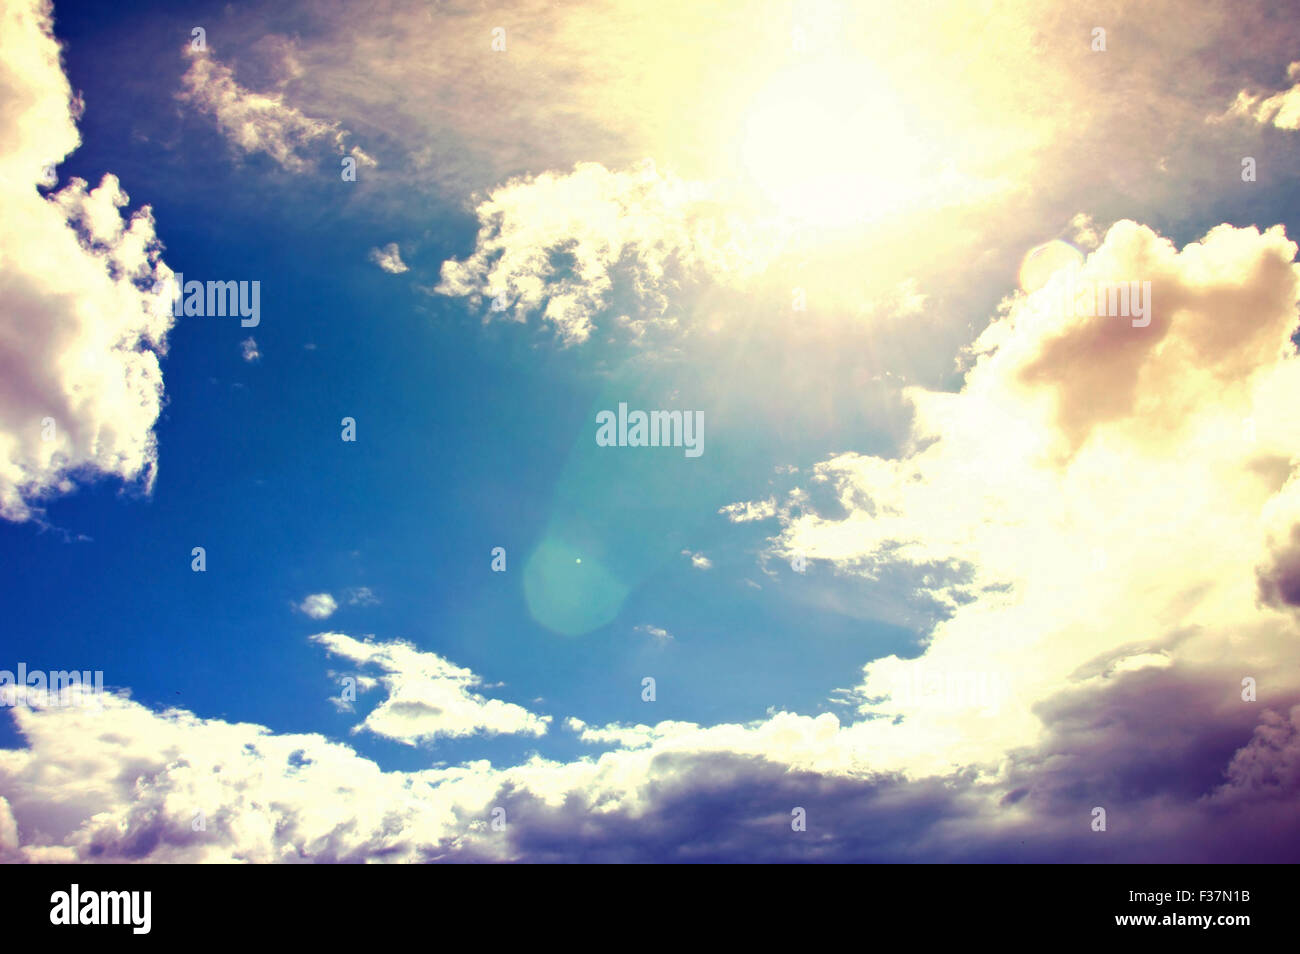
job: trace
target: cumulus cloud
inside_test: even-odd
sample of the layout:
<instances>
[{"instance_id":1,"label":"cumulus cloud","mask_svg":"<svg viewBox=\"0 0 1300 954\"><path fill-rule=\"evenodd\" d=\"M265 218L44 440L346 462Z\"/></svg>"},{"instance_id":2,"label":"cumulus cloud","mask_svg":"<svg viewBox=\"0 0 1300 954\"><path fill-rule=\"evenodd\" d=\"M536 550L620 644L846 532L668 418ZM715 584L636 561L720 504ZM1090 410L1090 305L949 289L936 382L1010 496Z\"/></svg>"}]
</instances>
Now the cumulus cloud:
<instances>
[{"instance_id":1,"label":"cumulus cloud","mask_svg":"<svg viewBox=\"0 0 1300 954\"><path fill-rule=\"evenodd\" d=\"M1300 613L1300 482L1293 479L1265 506L1261 521L1266 529L1264 552L1256 569L1258 596L1262 603L1270 607ZM1252 418L1243 422L1243 440L1256 440L1257 424ZM1279 459L1274 463L1275 473L1279 473L1284 466Z\"/></svg>"},{"instance_id":2,"label":"cumulus cloud","mask_svg":"<svg viewBox=\"0 0 1300 954\"><path fill-rule=\"evenodd\" d=\"M399 245L395 242L390 242L382 248L371 248L369 255L370 261L378 265L382 270L391 274L400 274L409 270L407 265L401 260Z\"/></svg>"},{"instance_id":3,"label":"cumulus cloud","mask_svg":"<svg viewBox=\"0 0 1300 954\"><path fill-rule=\"evenodd\" d=\"M261 354L254 338L250 336L241 342L241 354L244 361L251 363L261 359Z\"/></svg>"},{"instance_id":4,"label":"cumulus cloud","mask_svg":"<svg viewBox=\"0 0 1300 954\"><path fill-rule=\"evenodd\" d=\"M1234 755L1227 769L1228 781L1214 794L1217 799L1223 801L1241 798L1243 793L1262 795L1280 800L1293 799L1300 790L1300 706L1293 706L1285 717L1273 710L1264 711L1260 724L1255 729L1251 741Z\"/></svg>"},{"instance_id":5,"label":"cumulus cloud","mask_svg":"<svg viewBox=\"0 0 1300 954\"><path fill-rule=\"evenodd\" d=\"M303 599L296 607L301 612L313 619L325 619L332 615L338 608L338 604L335 598L328 592L312 594Z\"/></svg>"},{"instance_id":6,"label":"cumulus cloud","mask_svg":"<svg viewBox=\"0 0 1300 954\"><path fill-rule=\"evenodd\" d=\"M1245 90L1240 91L1228 111L1227 116L1251 118L1260 125L1272 125L1280 129L1293 130L1300 129L1300 61L1289 64L1286 77L1294 82L1290 88L1271 94L1267 94Z\"/></svg>"},{"instance_id":7,"label":"cumulus cloud","mask_svg":"<svg viewBox=\"0 0 1300 954\"><path fill-rule=\"evenodd\" d=\"M322 633L311 637L334 655L350 660L360 666L381 670L378 680L388 695L357 728L412 745L442 737L462 737L478 734L518 734L544 736L552 717L537 715L518 705L484 697L473 689L482 685L481 678L469 670L457 666L435 653L422 652L408 643L361 641L340 633Z\"/></svg>"},{"instance_id":8,"label":"cumulus cloud","mask_svg":"<svg viewBox=\"0 0 1300 954\"><path fill-rule=\"evenodd\" d=\"M485 797L474 767L411 773L386 773L348 747L313 734L276 734L261 726L200 718L182 710L152 711L124 697L108 693L103 712L73 708L14 711L29 748L0 754L0 787L8 796L22 845L15 855L32 862L98 861L259 862L431 860L461 832L457 808L463 795L478 803ZM76 778L77 785L61 784L57 777Z\"/></svg>"},{"instance_id":9,"label":"cumulus cloud","mask_svg":"<svg viewBox=\"0 0 1300 954\"><path fill-rule=\"evenodd\" d=\"M374 160L354 145L349 153L346 141L349 135L338 123L312 118L285 102L282 93L256 93L239 85L231 68L215 60L207 50L196 50L186 47L191 63L182 78L182 89L177 97L212 118L225 139L246 155L261 152L266 153L287 171L298 173L311 168L303 153L318 143L329 144L338 155L350 154L361 165L375 165Z\"/></svg>"},{"instance_id":10,"label":"cumulus cloud","mask_svg":"<svg viewBox=\"0 0 1300 954\"><path fill-rule=\"evenodd\" d=\"M1300 827L1293 813L1297 714L1204 706L1217 692L1211 683L1188 683L1163 673L1128 674L1099 693L1075 692L1044 712L1054 729L1041 749L1011 761L1002 774L963 773L916 781L843 763L854 747L835 717L778 713L762 723L702 727L687 723L591 726L571 716L564 724L586 744L611 750L565 763L537 758L503 769L482 761L416 771L386 771L348 746L314 734L276 733L262 726L205 719L177 708L156 712L118 693L107 693L103 711L65 707L12 709L25 746L0 753L0 848L8 861L365 862L464 860L573 861L879 860L1048 861L1066 856L1093 861L1283 860ZM1182 696L1170 722L1147 722L1151 696ZM1108 834L1090 831L1091 807L1108 806ZM807 810L808 833L791 833L790 812L795 805ZM506 831L493 831L488 823L496 809L505 811ZM1134 744L1116 750L1107 730L1124 733ZM1098 702L1114 725L1097 720Z\"/></svg>"},{"instance_id":11,"label":"cumulus cloud","mask_svg":"<svg viewBox=\"0 0 1300 954\"><path fill-rule=\"evenodd\" d=\"M1180 250L1144 226L1120 221L1075 273L1075 282L1151 281L1151 322L1142 328L1123 318L1089 316L1063 304L1067 276L1060 272L1040 290L1011 297L971 350L976 361L958 394L907 389L916 412L909 449L895 459L846 452L817 464L810 493L798 489L783 504L736 505L731 514L774 510L781 526L772 551L786 557L799 553L849 579L878 580L890 570L912 570L913 599L932 599L946 607L915 658L887 657L868 663L856 692L864 721L845 730L872 749L875 767L922 773L984 760L1042 741L1044 704L1066 692L1101 693L1117 679L1163 669L1180 680L1219 679L1218 708L1237 705L1241 677L1267 678L1276 701L1298 691L1294 622L1276 610L1292 591L1296 483L1292 465L1300 427L1289 411L1300 398L1300 365L1292 342L1300 284L1293 243L1281 231L1221 226ZM1150 720L1172 719L1173 695L1151 703Z\"/></svg>"},{"instance_id":12,"label":"cumulus cloud","mask_svg":"<svg viewBox=\"0 0 1300 954\"><path fill-rule=\"evenodd\" d=\"M444 261L436 293L469 299L476 308L490 301L490 312L522 323L535 313L568 344L584 343L595 330L598 317L611 307L616 285L640 307L644 317L608 316L609 323L631 328L639 338L646 329L637 322L673 324L664 292L684 275L739 276L755 272L761 247L737 224L680 179L658 171L648 159L627 172L611 171L596 163L578 163L571 173L517 178L490 192L475 208L480 226L474 251L467 259Z\"/></svg>"},{"instance_id":13,"label":"cumulus cloud","mask_svg":"<svg viewBox=\"0 0 1300 954\"><path fill-rule=\"evenodd\" d=\"M123 218L129 199L115 175L105 174L97 187L75 177L60 191L42 197L35 186L54 184L52 169L79 145L74 97L62 70L46 4L24 1L8 8L0 33L0 98L9 104L0 143L0 295L6 303L0 318L0 517L21 522L32 517L44 500L73 490L77 481L107 474L152 490L158 459L154 430L164 395L160 359L172 321L167 283L173 273L163 262L148 205Z\"/></svg>"},{"instance_id":14,"label":"cumulus cloud","mask_svg":"<svg viewBox=\"0 0 1300 954\"><path fill-rule=\"evenodd\" d=\"M636 626L635 632L646 634L660 641L668 641L674 638L666 629L648 624Z\"/></svg>"}]
</instances>

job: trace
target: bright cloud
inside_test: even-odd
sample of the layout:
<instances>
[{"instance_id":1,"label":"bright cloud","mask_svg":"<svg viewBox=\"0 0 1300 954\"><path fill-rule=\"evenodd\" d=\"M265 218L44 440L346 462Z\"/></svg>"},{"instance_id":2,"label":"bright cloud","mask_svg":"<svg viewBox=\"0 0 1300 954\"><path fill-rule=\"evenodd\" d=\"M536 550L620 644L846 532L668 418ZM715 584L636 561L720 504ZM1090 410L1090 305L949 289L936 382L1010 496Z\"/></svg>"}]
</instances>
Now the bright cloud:
<instances>
[{"instance_id":1,"label":"bright cloud","mask_svg":"<svg viewBox=\"0 0 1300 954\"><path fill-rule=\"evenodd\" d=\"M1228 111L1228 115L1248 117L1261 125L1272 125L1281 129L1293 130L1300 129L1300 60L1289 65L1286 76L1295 83L1290 88L1269 95L1241 90Z\"/></svg>"},{"instance_id":2,"label":"bright cloud","mask_svg":"<svg viewBox=\"0 0 1300 954\"><path fill-rule=\"evenodd\" d=\"M172 320L168 306L150 289L172 276L162 259L149 206L122 217L129 200L115 175L106 174L95 188L75 177L60 191L42 197L36 184L52 184L46 172L79 146L74 97L61 67L46 5L29 1L9 6L0 36L0 97L11 104L0 140L0 294L5 302L0 325L0 517L17 521L29 519L45 499L72 491L78 481L106 474L152 490L158 456L153 429L163 403L163 380L159 361Z\"/></svg>"},{"instance_id":3,"label":"bright cloud","mask_svg":"<svg viewBox=\"0 0 1300 954\"><path fill-rule=\"evenodd\" d=\"M378 680L388 694L358 728L412 745L442 737L462 737L480 733L544 736L552 716L539 716L518 705L484 697L473 689L483 684L480 677L434 653L422 652L407 643L360 641L340 633L322 633L311 637L334 655L345 658L361 666L381 670Z\"/></svg>"},{"instance_id":4,"label":"bright cloud","mask_svg":"<svg viewBox=\"0 0 1300 954\"><path fill-rule=\"evenodd\" d=\"M648 159L627 172L613 172L596 163L578 163L571 173L515 179L492 191L475 209L480 225L475 251L467 260L444 262L436 293L469 298L472 306L521 322L535 313L569 345L586 341L596 328L597 318L610 307L617 284L640 306L649 322L673 324L664 292L682 277L697 273L720 277L753 273L757 246L735 222L722 216L700 191L670 174L660 173ZM609 322L634 322L626 314L609 318Z\"/></svg>"},{"instance_id":5,"label":"bright cloud","mask_svg":"<svg viewBox=\"0 0 1300 954\"><path fill-rule=\"evenodd\" d=\"M1300 289L1294 245L1281 231L1220 227L1180 250L1145 227L1121 221L1077 273L1076 281L1151 281L1152 319L1146 328L1119 317L1085 317L1062 306L1063 272L1034 294L1014 296L972 348L976 362L957 395L908 389L915 411L911 453L892 459L847 452L817 464L813 483L830 491L838 512L828 516L800 489L775 514L782 526L773 550L784 558L799 553L841 574L872 579L897 566L922 572L918 592L949 607L915 660L891 656L869 663L857 691L861 714L902 719L863 722L850 729L880 768L926 772L1002 756L1043 738L1042 705L1064 693L1101 693L1115 674L1158 666L1189 680L1218 678L1218 713L1238 709L1241 678L1268 679L1277 700L1300 690L1292 622L1278 612L1294 598L1297 482L1291 470L1300 429L1289 409L1300 399L1300 362L1291 341ZM737 506L767 513L763 502Z\"/></svg>"},{"instance_id":6,"label":"bright cloud","mask_svg":"<svg viewBox=\"0 0 1300 954\"><path fill-rule=\"evenodd\" d=\"M370 260L380 267L383 271L393 274L400 274L409 270L407 265L401 260L399 245L393 241L382 248L372 248L369 255Z\"/></svg>"},{"instance_id":7,"label":"bright cloud","mask_svg":"<svg viewBox=\"0 0 1300 954\"><path fill-rule=\"evenodd\" d=\"M298 610L313 619L325 619L332 615L338 608L338 603L330 593L325 592L307 596L297 606Z\"/></svg>"},{"instance_id":8,"label":"bright cloud","mask_svg":"<svg viewBox=\"0 0 1300 954\"><path fill-rule=\"evenodd\" d=\"M1286 836L1295 832L1297 708L1287 716L1265 708L1254 731L1236 719L1231 728L1245 737L1226 767L1206 772L1182 735L1225 730L1192 705L1173 724L1142 727L1143 694L1172 687L1147 685L1102 697L1118 731L1130 730L1133 751L1114 750L1097 737L1097 715L1077 703L1048 712L1056 731L1042 750L1010 766L1001 780L962 774L941 780L911 782L868 771L814 771L811 766L835 755L846 739L833 715L808 718L780 712L763 723L702 728L688 723L592 726L572 717L565 724L587 744L614 749L567 763L536 758L500 770L483 761L410 772L384 771L348 746L313 734L275 733L262 726L203 719L178 708L157 712L111 692L102 711L74 708L13 709L25 747L0 753L0 850L7 861L320 862L491 860L717 861L739 856L767 860L1050 860L1066 852L1096 861L1216 858L1257 861L1284 858ZM1206 786L1205 798L1173 802L1161 791L1144 791L1141 779L1152 772ZM1124 837L1100 839L1088 827L1090 807L1108 798L1112 824ZM813 839L792 838L788 819L792 805L805 806ZM1280 835L1265 845L1244 836L1262 822ZM1182 686L1183 702L1202 702L1201 687ZM508 823L500 833L489 826L498 812ZM1188 843L1192 830L1205 832L1204 842Z\"/></svg>"}]
</instances>

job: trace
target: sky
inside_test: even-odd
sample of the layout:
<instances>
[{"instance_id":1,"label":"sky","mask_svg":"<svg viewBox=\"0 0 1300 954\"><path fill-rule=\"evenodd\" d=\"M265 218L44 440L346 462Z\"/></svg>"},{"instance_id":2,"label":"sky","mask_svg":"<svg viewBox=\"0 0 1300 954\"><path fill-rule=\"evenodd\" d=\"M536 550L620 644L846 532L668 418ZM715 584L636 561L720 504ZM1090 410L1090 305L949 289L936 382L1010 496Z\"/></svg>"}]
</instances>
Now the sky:
<instances>
[{"instance_id":1,"label":"sky","mask_svg":"<svg viewBox=\"0 0 1300 954\"><path fill-rule=\"evenodd\" d=\"M8 862L1292 862L1300 860L1300 355L1300 11L1291 3L1047 3L687 2L74 3L4 0L0 23L0 860ZM639 414L664 426L654 447L637 426Z\"/></svg>"}]
</instances>

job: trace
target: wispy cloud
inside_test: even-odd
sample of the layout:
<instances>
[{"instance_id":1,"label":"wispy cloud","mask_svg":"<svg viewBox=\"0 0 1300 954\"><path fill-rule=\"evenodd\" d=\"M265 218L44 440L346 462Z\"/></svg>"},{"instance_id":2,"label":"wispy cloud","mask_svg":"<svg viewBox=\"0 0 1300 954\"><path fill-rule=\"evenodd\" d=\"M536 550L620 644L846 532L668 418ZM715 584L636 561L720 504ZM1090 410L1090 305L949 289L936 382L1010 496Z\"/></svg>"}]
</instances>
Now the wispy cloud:
<instances>
[{"instance_id":1,"label":"wispy cloud","mask_svg":"<svg viewBox=\"0 0 1300 954\"><path fill-rule=\"evenodd\" d=\"M368 606L377 605L381 602L369 587L362 586L347 589L344 594L346 602L350 605L355 605Z\"/></svg>"},{"instance_id":2,"label":"wispy cloud","mask_svg":"<svg viewBox=\"0 0 1300 954\"><path fill-rule=\"evenodd\" d=\"M309 117L284 101L283 93L256 93L236 83L232 69L213 58L207 50L187 48L190 64L182 79L182 89L178 97L212 118L225 138L244 154L266 153L287 171L301 174L312 166L305 153L318 144L327 145L338 155L349 154L346 143L349 133L336 122ZM356 146L350 154L362 165L375 165L374 160Z\"/></svg>"}]
</instances>

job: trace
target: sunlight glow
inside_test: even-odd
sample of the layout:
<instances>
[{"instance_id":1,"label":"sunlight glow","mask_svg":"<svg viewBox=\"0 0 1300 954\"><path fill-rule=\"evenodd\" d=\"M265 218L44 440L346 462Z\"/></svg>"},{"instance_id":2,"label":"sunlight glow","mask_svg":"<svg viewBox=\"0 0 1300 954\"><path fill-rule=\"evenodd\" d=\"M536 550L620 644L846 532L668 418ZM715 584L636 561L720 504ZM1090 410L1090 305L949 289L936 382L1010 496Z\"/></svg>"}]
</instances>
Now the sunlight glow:
<instances>
[{"instance_id":1,"label":"sunlight glow","mask_svg":"<svg viewBox=\"0 0 1300 954\"><path fill-rule=\"evenodd\" d=\"M754 98L745 127L741 157L755 185L782 214L811 225L840 226L871 220L902 205L923 189L921 151L909 135L902 106L866 61L839 61L801 65L778 74Z\"/></svg>"}]
</instances>

